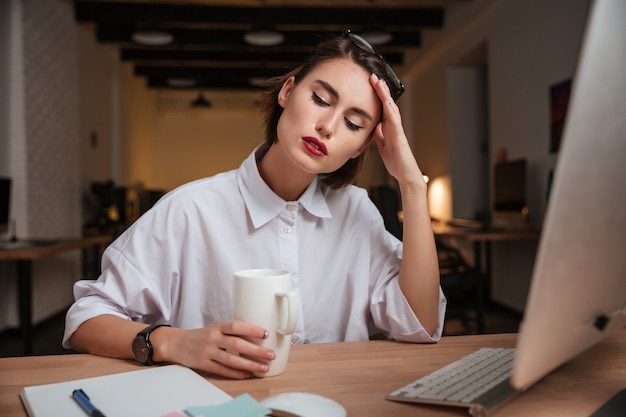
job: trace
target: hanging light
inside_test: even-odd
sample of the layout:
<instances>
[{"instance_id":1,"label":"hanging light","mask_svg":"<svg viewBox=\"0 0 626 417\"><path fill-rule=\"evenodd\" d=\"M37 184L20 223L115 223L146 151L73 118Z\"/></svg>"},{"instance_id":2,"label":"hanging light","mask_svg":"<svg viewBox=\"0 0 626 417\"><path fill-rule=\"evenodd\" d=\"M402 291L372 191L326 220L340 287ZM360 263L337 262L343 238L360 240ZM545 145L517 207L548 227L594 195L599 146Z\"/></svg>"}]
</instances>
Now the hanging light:
<instances>
[{"instance_id":1,"label":"hanging light","mask_svg":"<svg viewBox=\"0 0 626 417\"><path fill-rule=\"evenodd\" d=\"M267 77L255 76L248 79L248 82L251 86L256 87L266 88L269 84L271 79Z\"/></svg>"},{"instance_id":2,"label":"hanging light","mask_svg":"<svg viewBox=\"0 0 626 417\"><path fill-rule=\"evenodd\" d=\"M278 45L284 42L285 37L282 33L271 28L265 29L257 28L259 29L254 29L244 34L244 41L249 44L257 46L273 46Z\"/></svg>"},{"instance_id":3,"label":"hanging light","mask_svg":"<svg viewBox=\"0 0 626 417\"><path fill-rule=\"evenodd\" d=\"M189 88L194 87L198 84L197 80L193 78L178 77L174 77L172 78L168 78L166 82L168 86L175 88Z\"/></svg>"},{"instance_id":4,"label":"hanging light","mask_svg":"<svg viewBox=\"0 0 626 417\"><path fill-rule=\"evenodd\" d=\"M374 6L375 0L368 0L371 4L367 21L363 27L363 30L358 34L372 45L376 46L388 43L393 39L393 35L387 30L379 19L375 11L376 10Z\"/></svg>"},{"instance_id":5,"label":"hanging light","mask_svg":"<svg viewBox=\"0 0 626 417\"><path fill-rule=\"evenodd\" d=\"M284 34L276 30L272 23L267 16L266 10L262 6L258 17L251 30L244 34L243 38L246 43L257 46L273 46L278 45L284 42L285 38Z\"/></svg>"},{"instance_id":6,"label":"hanging light","mask_svg":"<svg viewBox=\"0 0 626 417\"><path fill-rule=\"evenodd\" d=\"M360 33L361 37L362 37L372 45L376 46L381 45L388 43L393 39L393 34L384 29L372 27L373 28L366 29Z\"/></svg>"},{"instance_id":7,"label":"hanging light","mask_svg":"<svg viewBox=\"0 0 626 417\"><path fill-rule=\"evenodd\" d=\"M136 29L131 36L133 41L141 45L156 46L171 44L174 40L173 34L161 27L154 5L150 5L146 14L145 23Z\"/></svg>"},{"instance_id":8,"label":"hanging light","mask_svg":"<svg viewBox=\"0 0 626 417\"><path fill-rule=\"evenodd\" d=\"M143 45L154 46L158 46L171 44L174 40L174 36L169 32L155 25L150 25L139 29L132 33L132 40L137 43Z\"/></svg>"},{"instance_id":9,"label":"hanging light","mask_svg":"<svg viewBox=\"0 0 626 417\"><path fill-rule=\"evenodd\" d=\"M194 108L208 108L212 107L212 103L207 99L206 98L202 92L200 92L197 98L192 101L191 103L191 107Z\"/></svg>"}]
</instances>

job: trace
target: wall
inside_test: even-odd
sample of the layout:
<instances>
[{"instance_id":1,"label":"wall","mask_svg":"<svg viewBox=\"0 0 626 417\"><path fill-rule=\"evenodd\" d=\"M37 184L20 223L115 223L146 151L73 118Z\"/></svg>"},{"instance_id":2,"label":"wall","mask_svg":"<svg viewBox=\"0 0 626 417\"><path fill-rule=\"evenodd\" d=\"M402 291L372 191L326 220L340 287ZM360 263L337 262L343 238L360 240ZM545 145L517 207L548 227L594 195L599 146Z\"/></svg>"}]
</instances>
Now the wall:
<instances>
[{"instance_id":1,"label":"wall","mask_svg":"<svg viewBox=\"0 0 626 417\"><path fill-rule=\"evenodd\" d=\"M8 93L10 90L10 65L0 65L0 176L6 176L10 175L10 169L9 165L10 157L9 126L9 120L10 98ZM11 319L15 322L16 312L16 305L14 301L15 293L15 284L8 278L14 276L15 272L13 265L6 263L0 263L0 305L10 305L12 309L6 308L0 308L0 329L3 329L9 320L9 315L12 314ZM10 2L0 2L0 62L5 63L11 62L10 58L11 50L10 35L12 31L11 26L11 14L12 10ZM0 233L0 239L4 239L8 236Z\"/></svg>"},{"instance_id":2,"label":"wall","mask_svg":"<svg viewBox=\"0 0 626 417\"><path fill-rule=\"evenodd\" d=\"M89 26L75 26L76 30L78 49L78 66L79 106L80 110L79 126L81 189L84 193L88 188L90 183L96 181L105 181L114 177L114 161L118 159L115 155L119 132L116 126L119 110L118 100L115 94L118 89L118 51L112 47L96 44L93 38L93 28Z\"/></svg>"},{"instance_id":3,"label":"wall","mask_svg":"<svg viewBox=\"0 0 626 417\"><path fill-rule=\"evenodd\" d=\"M9 18L9 23L1 32L3 46L0 52L3 62L8 63L9 86L2 95L2 132L6 132L1 149L6 152L0 160L0 171L12 177L13 187L11 213L16 222L18 237L46 238L64 236L78 236L80 232L80 173L78 139L79 112L76 56L75 49L76 36L70 3L38 0L26 1L13 0L2 5L3 19ZM71 285L80 275L80 257L77 252L37 262L34 266L34 278L33 317L37 322L68 304L72 300ZM0 328L17 325L16 310L15 272L12 267L5 265L0 269L2 290L0 294Z\"/></svg>"},{"instance_id":4,"label":"wall","mask_svg":"<svg viewBox=\"0 0 626 417\"><path fill-rule=\"evenodd\" d=\"M146 91L143 79L134 77L130 71L123 71L123 103L132 103L130 107L124 104L122 138L124 156L121 168L120 183L127 185L142 183L146 188L161 189L167 191L187 182L237 168L253 149L264 140L264 125L260 111L254 103L258 98L259 92L228 91L224 92L214 91L203 93L214 105L210 108L190 108L190 102L197 97L198 92L156 91ZM377 153L373 151L368 160L373 169L362 177L362 184L386 181L379 173L382 168Z\"/></svg>"},{"instance_id":5,"label":"wall","mask_svg":"<svg viewBox=\"0 0 626 417\"><path fill-rule=\"evenodd\" d=\"M465 181L472 176L462 174L470 171L475 160L459 166L467 156L458 152L467 152L463 145L450 140L464 140L451 132L451 104L447 102L450 71L466 66L467 56L482 45L486 46L485 57L487 80L487 133L491 152L489 160L492 165L495 149L506 148L510 159L525 157L529 165L527 192L532 224L540 228L545 208L545 195L548 173L555 163L555 155L549 154L549 86L573 76L589 4L589 0L555 0L548 2L530 2L522 0L477 0L457 9L462 18L452 15L447 21L446 32L440 36L426 36L427 47L414 57L415 63L406 74L411 78L413 107L415 151L421 166L433 178L434 183L448 185L447 191L437 186L437 192L444 194L442 201L430 201L433 215L452 217L477 211L475 200L454 194L450 190L467 187L474 193L482 192L478 185ZM494 245L493 258L492 296L497 301L514 309L522 311L537 245L530 242L513 242Z\"/></svg>"}]
</instances>

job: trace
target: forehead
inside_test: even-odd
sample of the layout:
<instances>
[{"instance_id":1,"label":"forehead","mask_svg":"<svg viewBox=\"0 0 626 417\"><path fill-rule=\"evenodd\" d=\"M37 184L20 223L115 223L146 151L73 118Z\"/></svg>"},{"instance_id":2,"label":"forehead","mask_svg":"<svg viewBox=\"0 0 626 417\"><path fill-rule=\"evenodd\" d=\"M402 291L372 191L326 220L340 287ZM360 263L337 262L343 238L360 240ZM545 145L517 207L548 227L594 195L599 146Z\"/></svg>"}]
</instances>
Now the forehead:
<instances>
[{"instance_id":1,"label":"forehead","mask_svg":"<svg viewBox=\"0 0 626 417\"><path fill-rule=\"evenodd\" d=\"M369 85L369 74L360 66L349 59L345 58L338 58L319 62L307 75L304 79L318 79L328 82L334 79L353 84L363 84L361 87Z\"/></svg>"},{"instance_id":2,"label":"forehead","mask_svg":"<svg viewBox=\"0 0 626 417\"><path fill-rule=\"evenodd\" d=\"M349 59L343 58L339 58L322 62L309 72L303 80L309 83L319 81L323 81L329 84L338 92L340 100L348 101L352 104L356 103L360 107L366 110L374 116L377 116L378 109L380 105L380 101L369 80L370 74L360 66Z\"/></svg>"}]
</instances>

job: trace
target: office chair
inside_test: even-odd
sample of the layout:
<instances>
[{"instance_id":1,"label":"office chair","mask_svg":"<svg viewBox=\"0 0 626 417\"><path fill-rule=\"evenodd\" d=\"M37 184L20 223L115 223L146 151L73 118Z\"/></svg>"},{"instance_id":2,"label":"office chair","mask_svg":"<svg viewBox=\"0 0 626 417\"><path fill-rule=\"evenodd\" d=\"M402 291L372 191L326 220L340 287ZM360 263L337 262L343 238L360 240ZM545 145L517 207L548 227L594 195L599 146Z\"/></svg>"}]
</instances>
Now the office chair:
<instances>
[{"instance_id":1,"label":"office chair","mask_svg":"<svg viewBox=\"0 0 626 417\"><path fill-rule=\"evenodd\" d=\"M383 218L386 229L392 234L400 240L402 240L402 225L398 217L398 213L400 209L400 199L397 191L393 187L386 185L381 185L370 188L370 198L379 210Z\"/></svg>"},{"instance_id":2,"label":"office chair","mask_svg":"<svg viewBox=\"0 0 626 417\"><path fill-rule=\"evenodd\" d=\"M435 240L439 262L441 287L448 301L447 307L446 320L460 320L463 329L459 334L473 333L473 329L472 322L477 322L479 315L482 315L476 296L477 288L477 276L473 267L467 263L458 248L452 245L446 238L436 237ZM478 325L474 326L477 330ZM474 314L469 314L473 311Z\"/></svg>"}]
</instances>

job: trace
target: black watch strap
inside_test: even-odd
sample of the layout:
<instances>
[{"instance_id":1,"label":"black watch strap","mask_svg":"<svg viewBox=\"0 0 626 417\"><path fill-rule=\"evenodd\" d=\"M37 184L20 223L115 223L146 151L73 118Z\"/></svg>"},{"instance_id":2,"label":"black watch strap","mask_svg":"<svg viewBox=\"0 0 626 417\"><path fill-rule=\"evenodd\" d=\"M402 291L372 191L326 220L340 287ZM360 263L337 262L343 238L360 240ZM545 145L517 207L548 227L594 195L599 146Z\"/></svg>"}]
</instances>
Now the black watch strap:
<instances>
[{"instance_id":1,"label":"black watch strap","mask_svg":"<svg viewBox=\"0 0 626 417\"><path fill-rule=\"evenodd\" d=\"M133 342L132 348L135 359L142 363L146 365L152 365L155 363L152 361L153 351L153 347L150 338L151 333L158 328L164 326L171 327L167 324L154 324L145 328L137 334Z\"/></svg>"}]
</instances>

